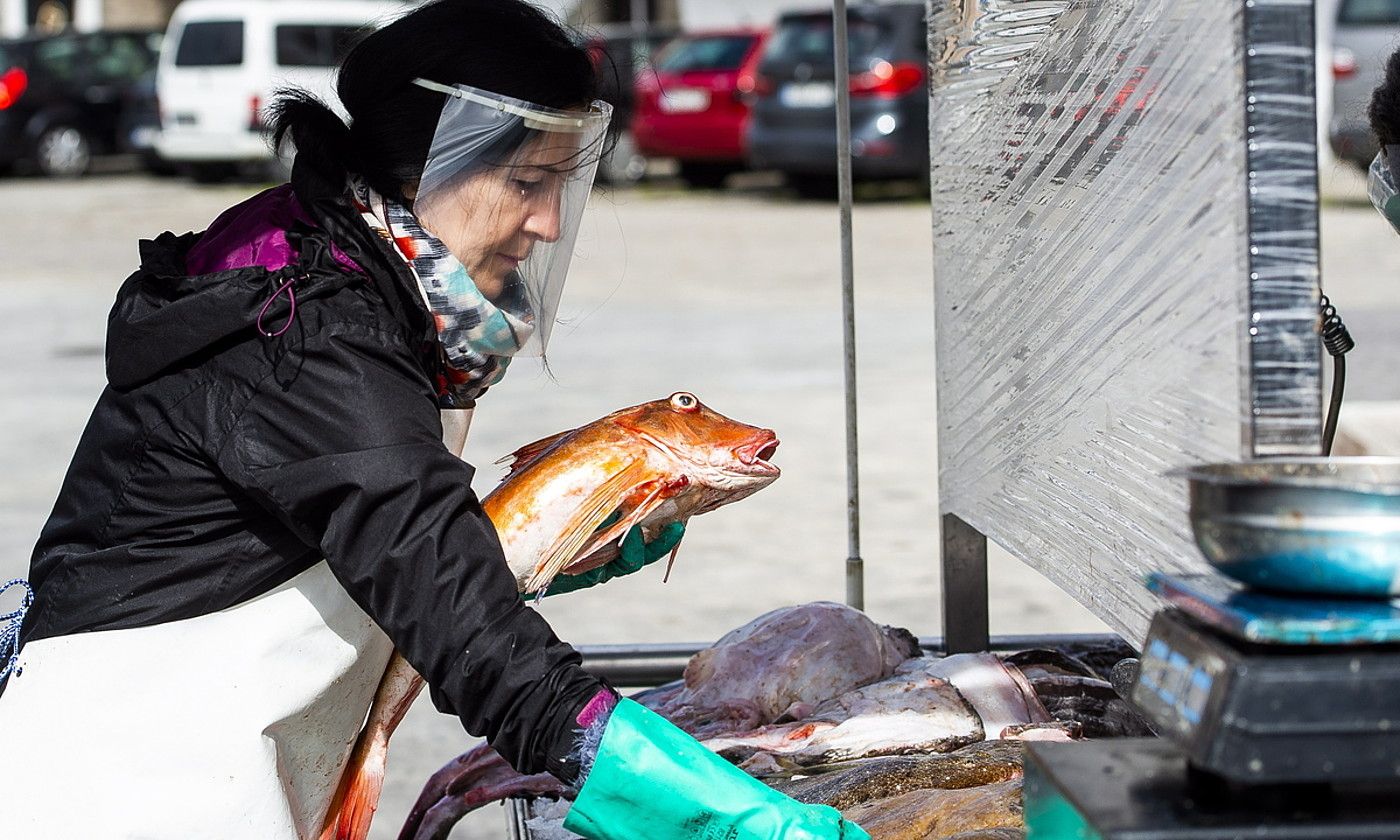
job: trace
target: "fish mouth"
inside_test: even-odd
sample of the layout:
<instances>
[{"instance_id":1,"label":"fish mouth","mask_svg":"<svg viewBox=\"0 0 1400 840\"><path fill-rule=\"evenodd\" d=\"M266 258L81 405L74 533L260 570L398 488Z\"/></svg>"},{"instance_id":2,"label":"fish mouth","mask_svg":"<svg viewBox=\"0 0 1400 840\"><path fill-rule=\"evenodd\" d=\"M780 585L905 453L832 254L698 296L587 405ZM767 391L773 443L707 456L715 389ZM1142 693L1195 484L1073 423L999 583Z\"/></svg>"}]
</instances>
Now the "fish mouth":
<instances>
[{"instance_id":1,"label":"fish mouth","mask_svg":"<svg viewBox=\"0 0 1400 840\"><path fill-rule=\"evenodd\" d=\"M769 462L776 452L780 442L774 433L765 430L765 434L757 440L734 450L735 457L751 472L758 475L768 475L775 476L781 473L779 468Z\"/></svg>"}]
</instances>

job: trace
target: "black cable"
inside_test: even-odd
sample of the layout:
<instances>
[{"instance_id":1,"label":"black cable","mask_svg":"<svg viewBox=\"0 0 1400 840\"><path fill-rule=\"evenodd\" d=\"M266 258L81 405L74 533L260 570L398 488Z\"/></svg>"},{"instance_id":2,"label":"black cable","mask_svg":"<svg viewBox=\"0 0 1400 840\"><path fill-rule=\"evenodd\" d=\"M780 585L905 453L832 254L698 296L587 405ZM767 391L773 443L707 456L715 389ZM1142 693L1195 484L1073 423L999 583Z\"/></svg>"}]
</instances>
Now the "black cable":
<instances>
[{"instance_id":1,"label":"black cable","mask_svg":"<svg viewBox=\"0 0 1400 840\"><path fill-rule=\"evenodd\" d=\"M1338 417L1345 387L1345 354L1354 348L1355 343L1328 297L1324 294L1320 299L1320 310L1322 319L1321 336L1323 345L1334 361L1334 368L1329 407L1323 431L1323 454L1330 456L1338 421Z\"/></svg>"},{"instance_id":2,"label":"black cable","mask_svg":"<svg viewBox=\"0 0 1400 840\"><path fill-rule=\"evenodd\" d=\"M1334 367L1329 410L1323 432L1323 454L1330 456L1337 427L1339 410L1345 386L1345 360L1344 356L1339 355L1334 357Z\"/></svg>"}]
</instances>

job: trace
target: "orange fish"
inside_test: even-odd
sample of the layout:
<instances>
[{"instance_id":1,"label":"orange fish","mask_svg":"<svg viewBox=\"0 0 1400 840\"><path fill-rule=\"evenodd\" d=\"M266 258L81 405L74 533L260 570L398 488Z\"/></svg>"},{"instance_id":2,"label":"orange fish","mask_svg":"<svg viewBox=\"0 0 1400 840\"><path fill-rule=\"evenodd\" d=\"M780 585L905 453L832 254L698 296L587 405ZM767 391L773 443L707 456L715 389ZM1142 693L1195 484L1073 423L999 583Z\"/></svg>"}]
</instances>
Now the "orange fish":
<instances>
[{"instance_id":1,"label":"orange fish","mask_svg":"<svg viewBox=\"0 0 1400 840\"><path fill-rule=\"evenodd\" d=\"M734 421L707 408L690 392L678 392L667 398L617 411L587 425L524 446L499 463L509 462L508 475L482 502L522 593L543 593L558 574L580 574L618 557L621 541L631 527L640 525L645 539L652 540L663 527L744 498L773 482L781 472L769 462L780 443L774 432ZM391 658L320 835L321 840L365 840L383 785L389 738L420 691L424 681L397 652Z\"/></svg>"},{"instance_id":2,"label":"orange fish","mask_svg":"<svg viewBox=\"0 0 1400 840\"><path fill-rule=\"evenodd\" d=\"M499 534L508 561L523 593L543 592L556 575L585 572L618 557L620 541L633 526L641 525L644 538L651 541L664 526L742 499L773 482L781 471L769 462L780 442L772 431L736 422L704 406L692 393L679 392L665 398L618 411L585 426L526 445L500 462L510 462L509 475L481 504Z\"/></svg>"}]
</instances>

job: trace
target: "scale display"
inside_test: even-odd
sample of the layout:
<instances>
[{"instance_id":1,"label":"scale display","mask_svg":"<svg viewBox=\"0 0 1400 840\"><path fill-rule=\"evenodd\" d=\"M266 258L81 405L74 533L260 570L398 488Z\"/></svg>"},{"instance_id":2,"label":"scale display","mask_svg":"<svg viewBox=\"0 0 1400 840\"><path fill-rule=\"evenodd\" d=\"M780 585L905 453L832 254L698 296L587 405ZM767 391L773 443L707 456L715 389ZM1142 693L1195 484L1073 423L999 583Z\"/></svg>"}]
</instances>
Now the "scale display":
<instances>
[{"instance_id":1,"label":"scale display","mask_svg":"<svg viewBox=\"0 0 1400 840\"><path fill-rule=\"evenodd\" d=\"M1243 784L1323 783L1355 780L1400 779L1400 649L1392 645L1357 646L1252 644L1240 641L1176 610L1165 610L1155 616L1131 699L1163 736L1175 742L1197 768Z\"/></svg>"}]
</instances>

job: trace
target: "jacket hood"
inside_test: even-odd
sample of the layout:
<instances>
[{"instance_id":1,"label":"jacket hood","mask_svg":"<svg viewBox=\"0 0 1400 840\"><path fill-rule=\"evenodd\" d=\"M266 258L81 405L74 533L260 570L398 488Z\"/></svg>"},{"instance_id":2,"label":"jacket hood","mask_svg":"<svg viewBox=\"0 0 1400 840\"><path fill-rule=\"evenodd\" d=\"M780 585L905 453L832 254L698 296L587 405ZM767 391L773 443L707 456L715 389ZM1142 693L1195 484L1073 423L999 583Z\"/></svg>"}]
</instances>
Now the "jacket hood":
<instances>
[{"instance_id":1,"label":"jacket hood","mask_svg":"<svg viewBox=\"0 0 1400 840\"><path fill-rule=\"evenodd\" d=\"M275 330L290 316L289 293L299 302L327 295L363 278L358 267L307 219L288 186L283 186L263 193L223 213L204 234L165 234L140 243L141 267L122 284L109 317L106 350L107 379L115 389L128 389L189 362L192 358L229 339L254 335L261 319L267 330ZM290 281L290 291L281 288Z\"/></svg>"}]
</instances>

